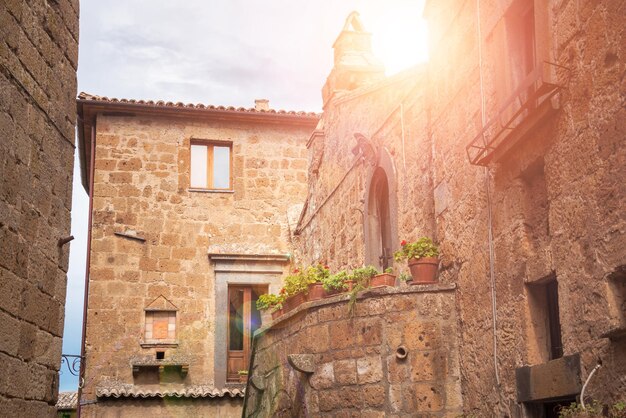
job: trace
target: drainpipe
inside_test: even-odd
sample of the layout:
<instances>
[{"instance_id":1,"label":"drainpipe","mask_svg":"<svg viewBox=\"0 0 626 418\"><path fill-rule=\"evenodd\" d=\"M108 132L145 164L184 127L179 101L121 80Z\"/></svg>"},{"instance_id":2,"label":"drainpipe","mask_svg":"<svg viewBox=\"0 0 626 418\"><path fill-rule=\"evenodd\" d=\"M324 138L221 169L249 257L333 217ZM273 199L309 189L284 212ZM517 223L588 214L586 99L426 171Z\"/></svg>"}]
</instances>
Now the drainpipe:
<instances>
[{"instance_id":1,"label":"drainpipe","mask_svg":"<svg viewBox=\"0 0 626 418\"><path fill-rule=\"evenodd\" d=\"M81 414L81 405L82 389L84 385L85 367L86 360L85 355L86 323L87 318L88 300L89 278L92 229L93 201L94 183L95 161L96 117L94 116L91 126L91 141L90 166L89 206L88 229L86 264L85 278L84 295L83 322L82 327L81 350L81 363L79 377L79 381L77 401L77 417L80 418Z\"/></svg>"}]
</instances>

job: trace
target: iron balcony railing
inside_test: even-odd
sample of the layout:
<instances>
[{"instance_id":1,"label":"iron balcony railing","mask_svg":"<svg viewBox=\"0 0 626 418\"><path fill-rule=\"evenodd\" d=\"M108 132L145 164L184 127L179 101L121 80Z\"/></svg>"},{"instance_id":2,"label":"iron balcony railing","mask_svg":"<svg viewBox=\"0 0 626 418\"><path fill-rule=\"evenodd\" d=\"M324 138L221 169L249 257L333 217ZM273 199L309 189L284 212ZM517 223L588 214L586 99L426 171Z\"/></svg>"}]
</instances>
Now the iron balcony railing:
<instances>
[{"instance_id":1,"label":"iron balcony railing","mask_svg":"<svg viewBox=\"0 0 626 418\"><path fill-rule=\"evenodd\" d=\"M467 156L471 164L485 166L490 163L496 150L504 146L512 131L539 106L557 94L565 86L557 81L555 74L557 67L568 71L567 68L555 63L544 61L535 67L533 71L527 76L514 93L507 98L495 116L484 125L481 130L466 147Z\"/></svg>"}]
</instances>

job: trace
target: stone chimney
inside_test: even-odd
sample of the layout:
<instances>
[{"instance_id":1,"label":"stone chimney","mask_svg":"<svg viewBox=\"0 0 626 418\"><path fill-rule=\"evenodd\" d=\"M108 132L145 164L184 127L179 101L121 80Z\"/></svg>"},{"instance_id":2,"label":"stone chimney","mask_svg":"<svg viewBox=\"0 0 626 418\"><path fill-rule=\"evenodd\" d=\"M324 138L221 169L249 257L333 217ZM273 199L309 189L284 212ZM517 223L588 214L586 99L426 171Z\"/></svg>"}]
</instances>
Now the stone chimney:
<instances>
[{"instance_id":1,"label":"stone chimney","mask_svg":"<svg viewBox=\"0 0 626 418\"><path fill-rule=\"evenodd\" d=\"M372 54L371 41L371 34L365 31L358 12L352 12L348 17L341 32L333 45L334 51L334 66L322 90L323 102L324 106L339 92L352 90L369 83L384 78L384 65Z\"/></svg>"},{"instance_id":2,"label":"stone chimney","mask_svg":"<svg viewBox=\"0 0 626 418\"><path fill-rule=\"evenodd\" d=\"M260 111L266 111L270 110L269 104L269 100L267 99L256 99L255 102L255 110Z\"/></svg>"}]
</instances>

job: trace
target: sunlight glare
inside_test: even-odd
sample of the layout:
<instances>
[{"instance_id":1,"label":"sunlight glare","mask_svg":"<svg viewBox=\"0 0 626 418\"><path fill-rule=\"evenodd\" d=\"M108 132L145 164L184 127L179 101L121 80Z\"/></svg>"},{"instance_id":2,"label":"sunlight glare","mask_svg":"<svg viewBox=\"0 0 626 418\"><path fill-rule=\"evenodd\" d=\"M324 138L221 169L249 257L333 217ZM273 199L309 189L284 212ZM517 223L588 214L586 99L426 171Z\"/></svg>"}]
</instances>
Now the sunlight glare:
<instances>
[{"instance_id":1,"label":"sunlight glare","mask_svg":"<svg viewBox=\"0 0 626 418\"><path fill-rule=\"evenodd\" d=\"M422 17L422 2L408 2L400 6L386 8L383 12L373 16L365 16L366 27L372 34L373 53L385 64L386 75L392 75L417 64L428 60L428 42L427 23Z\"/></svg>"}]
</instances>

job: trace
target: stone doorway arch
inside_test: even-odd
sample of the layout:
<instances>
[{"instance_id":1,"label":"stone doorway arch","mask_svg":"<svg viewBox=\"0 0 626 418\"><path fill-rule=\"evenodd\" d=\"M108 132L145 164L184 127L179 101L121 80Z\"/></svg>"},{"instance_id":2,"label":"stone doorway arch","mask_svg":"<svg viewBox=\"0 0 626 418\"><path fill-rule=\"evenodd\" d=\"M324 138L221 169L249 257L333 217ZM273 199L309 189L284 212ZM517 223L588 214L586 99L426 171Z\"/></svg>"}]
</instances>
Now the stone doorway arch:
<instances>
[{"instance_id":1,"label":"stone doorway arch","mask_svg":"<svg viewBox=\"0 0 626 418\"><path fill-rule=\"evenodd\" d=\"M378 163L371 171L366 189L364 219L365 255L365 263L382 270L393 265L393 252L397 247L397 190L396 173L393 161L387 150L383 147L379 154Z\"/></svg>"}]
</instances>

